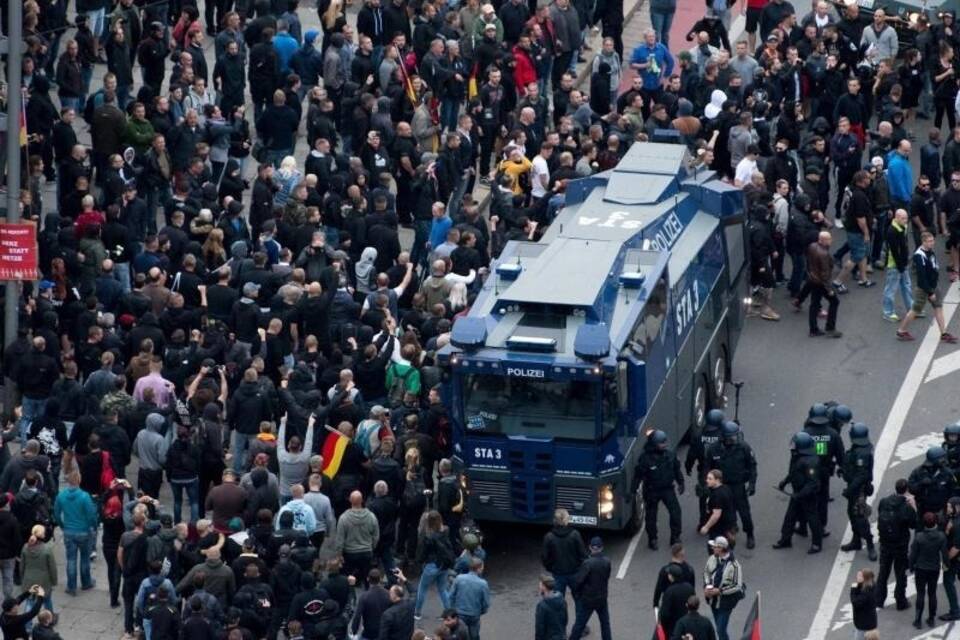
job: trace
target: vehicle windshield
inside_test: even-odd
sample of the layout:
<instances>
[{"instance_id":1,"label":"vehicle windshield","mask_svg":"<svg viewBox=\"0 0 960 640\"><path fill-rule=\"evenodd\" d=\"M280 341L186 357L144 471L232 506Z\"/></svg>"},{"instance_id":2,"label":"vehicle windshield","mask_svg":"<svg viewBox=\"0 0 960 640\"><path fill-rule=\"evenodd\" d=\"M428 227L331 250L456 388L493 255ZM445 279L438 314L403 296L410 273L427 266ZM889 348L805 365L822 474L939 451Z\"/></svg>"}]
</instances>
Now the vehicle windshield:
<instances>
[{"instance_id":1,"label":"vehicle windshield","mask_svg":"<svg viewBox=\"0 0 960 640\"><path fill-rule=\"evenodd\" d=\"M568 381L533 378L508 377L482 374L471 374L463 377L464 412L466 428L469 432L479 433L590 440L595 440L597 397L600 387L600 382L577 380Z\"/></svg>"}]
</instances>

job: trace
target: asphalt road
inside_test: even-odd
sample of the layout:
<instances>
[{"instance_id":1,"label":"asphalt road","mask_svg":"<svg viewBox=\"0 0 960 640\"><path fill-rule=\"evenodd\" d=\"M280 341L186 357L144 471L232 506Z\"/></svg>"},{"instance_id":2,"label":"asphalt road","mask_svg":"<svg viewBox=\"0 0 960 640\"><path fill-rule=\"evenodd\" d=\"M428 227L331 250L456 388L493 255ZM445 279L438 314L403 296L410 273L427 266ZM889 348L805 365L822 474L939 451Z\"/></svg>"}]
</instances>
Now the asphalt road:
<instances>
[{"instance_id":1,"label":"asphalt road","mask_svg":"<svg viewBox=\"0 0 960 640\"><path fill-rule=\"evenodd\" d=\"M787 461L787 444L813 402L835 399L851 405L856 419L867 423L878 446L876 480L878 497L890 493L895 479L906 476L919 461L932 434L959 417L960 399L950 386L960 362L960 347L937 344L935 334L924 342L927 319L912 327L918 342L904 344L894 340L893 327L880 317L880 286L867 290L855 289L841 299L838 328L845 333L841 340L809 339L805 314L791 313L784 290L776 293L776 305L784 316L778 324L749 319L734 361L734 379L744 380L740 414L744 431L759 460L758 494L752 501L759 545L753 552L742 547L738 552L750 591L762 591L764 635L781 640L833 640L852 636L847 591L856 569L870 565L865 555L838 552L847 523L842 499L830 504L830 535L821 554L808 557L804 541L796 538L793 550L775 551L769 547L776 540L787 500L772 487L783 477ZM512 525L484 525L488 576L494 595L493 609L483 620L484 638L531 638L543 528ZM647 551L645 535L633 546L628 536L605 535L615 575L609 588L614 638L647 638L653 629L652 593L657 570L669 558L664 544L660 552ZM99 582L96 590L72 599L57 591L55 598L62 615L59 630L66 638L120 637L119 612L107 609L102 559L94 565ZM879 614L883 638L960 638L960 626L942 625L920 635L910 625L913 612L896 612L890 607ZM707 558L703 540L694 533L696 501L691 492L681 498L689 561L698 572ZM736 609L729 629L737 638L750 604L749 598ZM424 610L424 626L440 613L440 605L433 591ZM304 29L316 26L316 12L305 7L300 11ZM956 289L945 310L951 315L960 299ZM914 127L918 140L926 140L927 123ZM106 68L97 65L95 87ZM295 155L301 159L306 151L300 142ZM660 528L666 530L666 515L661 512ZM647 20L644 8L633 20ZM840 485L835 479L833 494L839 497ZM946 611L942 589L940 611ZM253 174L249 162L244 173Z\"/></svg>"}]
</instances>

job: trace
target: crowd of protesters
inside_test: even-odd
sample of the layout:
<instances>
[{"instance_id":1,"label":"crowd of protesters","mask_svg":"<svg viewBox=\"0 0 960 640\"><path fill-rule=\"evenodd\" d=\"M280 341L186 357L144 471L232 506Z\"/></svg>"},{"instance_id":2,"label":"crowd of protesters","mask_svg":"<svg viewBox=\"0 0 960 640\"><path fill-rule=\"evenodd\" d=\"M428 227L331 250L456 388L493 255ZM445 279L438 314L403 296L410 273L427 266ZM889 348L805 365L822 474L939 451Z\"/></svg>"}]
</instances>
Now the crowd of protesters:
<instances>
[{"instance_id":1,"label":"crowd of protesters","mask_svg":"<svg viewBox=\"0 0 960 640\"><path fill-rule=\"evenodd\" d=\"M913 44L906 49L881 9L870 17L820 1L798 8L783 0L745 0L746 35L729 40L735 2L710 1L684 42L668 42L676 0L650 0L652 28L624 54L622 1L365 1L352 25L340 0L324 0L315 8L294 0L191 1L77 0L74 16L64 0L24 2L26 153L20 214L38 225L40 281L23 285L20 330L3 355L3 373L17 384L19 413L3 435L0 520L10 529L2 559L4 632L32 626L33 638L55 638L53 529L66 546L66 594L94 587L89 564L99 548L108 567L110 606L123 608L126 636L141 630L149 640L173 638L328 638L479 638L480 620L491 605L480 539L464 514L465 496L450 460L453 442L436 353L448 343L453 323L469 309L492 261L509 239L538 239L563 206L567 182L615 167L631 145L659 139L690 147L691 168L708 167L745 192L755 316L775 322L773 291L785 284L797 309L810 297L810 336L837 336L839 297L854 283L869 289L874 268L886 271L882 313L910 341L909 324L931 302L944 341L956 340L942 325L935 236L960 237L960 127L941 148L940 126L956 124L959 32L949 11L932 25L924 15L912 24ZM569 585L587 617L601 608L584 593L603 582L602 541L597 537L567 574L542 579L536 639L559 640L568 632L562 594ZM907 122L934 117L915 180ZM420 617L431 585L446 609L438 629ZM951 280L960 272L957 243L948 241ZM590 53L590 29L600 30L601 48ZM830 243L841 226L846 242L835 254ZM304 28L302 20L315 10L321 29ZM908 313L901 319L893 306L898 289ZM420 573L419 587L409 584L402 569ZM30 590L16 598L15 572ZM489 188L489 214L476 199Z\"/></svg>"}]
</instances>

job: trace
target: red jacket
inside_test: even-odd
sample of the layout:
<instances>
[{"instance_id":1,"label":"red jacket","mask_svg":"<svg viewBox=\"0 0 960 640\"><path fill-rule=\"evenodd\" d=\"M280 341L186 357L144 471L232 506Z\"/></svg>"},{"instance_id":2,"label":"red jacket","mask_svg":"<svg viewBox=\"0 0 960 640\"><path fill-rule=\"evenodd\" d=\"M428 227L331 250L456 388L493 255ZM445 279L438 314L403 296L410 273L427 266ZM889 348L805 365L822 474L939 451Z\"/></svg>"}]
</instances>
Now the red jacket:
<instances>
[{"instance_id":1,"label":"red jacket","mask_svg":"<svg viewBox=\"0 0 960 640\"><path fill-rule=\"evenodd\" d=\"M516 62L516 66L514 70L514 80L518 96L522 98L526 95L526 86L531 82L536 82L538 79L534 63L530 57L529 52L523 49L518 45L514 45L512 49L512 53Z\"/></svg>"}]
</instances>

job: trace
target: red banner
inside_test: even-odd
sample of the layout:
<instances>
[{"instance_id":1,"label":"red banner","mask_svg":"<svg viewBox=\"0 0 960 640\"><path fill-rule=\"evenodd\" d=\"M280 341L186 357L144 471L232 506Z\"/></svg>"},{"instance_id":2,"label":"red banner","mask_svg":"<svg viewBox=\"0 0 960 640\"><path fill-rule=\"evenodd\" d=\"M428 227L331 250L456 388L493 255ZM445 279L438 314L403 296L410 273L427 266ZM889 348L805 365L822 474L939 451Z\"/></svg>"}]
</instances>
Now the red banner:
<instances>
[{"instance_id":1,"label":"red banner","mask_svg":"<svg viewBox=\"0 0 960 640\"><path fill-rule=\"evenodd\" d=\"M36 280L38 276L38 257L36 225L31 223L0 223L0 280Z\"/></svg>"}]
</instances>

